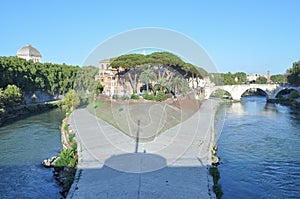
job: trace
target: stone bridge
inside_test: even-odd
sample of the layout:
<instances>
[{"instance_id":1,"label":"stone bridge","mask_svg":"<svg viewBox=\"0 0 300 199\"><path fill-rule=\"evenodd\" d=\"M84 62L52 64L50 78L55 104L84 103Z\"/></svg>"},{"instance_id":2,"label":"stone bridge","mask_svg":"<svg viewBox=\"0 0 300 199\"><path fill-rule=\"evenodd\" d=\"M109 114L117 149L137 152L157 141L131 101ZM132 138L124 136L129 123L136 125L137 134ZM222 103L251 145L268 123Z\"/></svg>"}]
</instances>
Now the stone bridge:
<instances>
[{"instance_id":1,"label":"stone bridge","mask_svg":"<svg viewBox=\"0 0 300 199\"><path fill-rule=\"evenodd\" d=\"M206 87L205 90L205 98L208 99L211 95L214 92L219 89L226 91L231 94L232 99L239 102L242 96L247 90L252 89L257 89L261 90L266 94L267 100L273 100L277 98L278 93L286 89L291 89L296 90L300 95L300 88L291 85L285 84L247 84L243 85L228 85L218 86Z\"/></svg>"}]
</instances>

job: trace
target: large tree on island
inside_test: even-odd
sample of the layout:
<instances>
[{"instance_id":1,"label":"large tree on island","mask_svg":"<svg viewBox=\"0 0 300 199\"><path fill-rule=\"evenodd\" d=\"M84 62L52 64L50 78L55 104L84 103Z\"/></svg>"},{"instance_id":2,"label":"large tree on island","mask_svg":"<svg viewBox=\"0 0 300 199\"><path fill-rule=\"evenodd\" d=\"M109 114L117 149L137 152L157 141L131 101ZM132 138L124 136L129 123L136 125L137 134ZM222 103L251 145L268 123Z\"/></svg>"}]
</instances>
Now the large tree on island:
<instances>
[{"instance_id":1,"label":"large tree on island","mask_svg":"<svg viewBox=\"0 0 300 199\"><path fill-rule=\"evenodd\" d=\"M137 92L137 89L138 73L135 69L137 66L142 65L147 63L147 60L145 56L141 54L125 54L127 55L122 55L116 58L114 58L110 64L111 67L119 70L122 68L126 70L124 71L128 71L132 69L132 72L128 74L129 81L134 92Z\"/></svg>"},{"instance_id":2,"label":"large tree on island","mask_svg":"<svg viewBox=\"0 0 300 199\"><path fill-rule=\"evenodd\" d=\"M157 81L160 82L162 81L162 78L167 78L170 82L173 78L173 74L168 70L164 70L165 67L169 67L174 69L180 73L185 79L200 77L198 78L203 78L207 73L205 70L189 63L185 62L177 56L171 53L167 52L155 52L149 55L135 54L129 54L123 55L113 59L110 66L117 69L123 68L127 71L132 70L128 75L129 81L134 92L137 92L137 84L140 74L143 71L136 69L139 66L149 67L149 66L161 68L161 70L158 70Z\"/></svg>"}]
</instances>

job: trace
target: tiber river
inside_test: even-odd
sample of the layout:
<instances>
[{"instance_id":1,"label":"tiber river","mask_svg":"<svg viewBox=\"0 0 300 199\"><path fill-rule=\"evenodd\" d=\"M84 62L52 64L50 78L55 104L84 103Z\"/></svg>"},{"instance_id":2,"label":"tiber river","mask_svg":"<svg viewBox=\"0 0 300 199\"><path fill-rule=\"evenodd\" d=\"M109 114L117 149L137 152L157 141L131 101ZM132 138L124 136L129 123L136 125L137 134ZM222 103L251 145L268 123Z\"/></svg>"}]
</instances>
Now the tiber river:
<instances>
[{"instance_id":1,"label":"tiber river","mask_svg":"<svg viewBox=\"0 0 300 199\"><path fill-rule=\"evenodd\" d=\"M266 103L265 97L244 97L240 103L231 103L222 105L217 115L216 128L220 133L218 141L218 154L221 158L221 163L219 167L221 178L219 182L222 186L224 199L247 198L300 198L300 112L293 112L289 107ZM0 198L60 198L60 188L54 179L51 171L43 167L40 162L44 159L56 154L61 149L60 132L59 127L64 114L58 110L54 110L49 112L25 118L7 125L0 128Z\"/></svg>"},{"instance_id":2,"label":"tiber river","mask_svg":"<svg viewBox=\"0 0 300 199\"><path fill-rule=\"evenodd\" d=\"M293 198L300 198L300 111L296 112L285 106L266 103L265 97L243 97L240 103L232 103L222 105L217 115L216 127L218 132L221 132L217 144L219 149L217 153L221 158L221 165L218 167L220 172L221 178L219 182L222 186L223 194L223 199L248 198L270 198L274 199Z\"/></svg>"},{"instance_id":3,"label":"tiber river","mask_svg":"<svg viewBox=\"0 0 300 199\"><path fill-rule=\"evenodd\" d=\"M56 155L61 148L60 131L59 127L64 116L63 112L58 109L28 117L24 119L11 123L0 128L0 198L60 198L59 190L61 190L54 178L50 169L44 168L41 164L42 160L51 156Z\"/></svg>"}]
</instances>

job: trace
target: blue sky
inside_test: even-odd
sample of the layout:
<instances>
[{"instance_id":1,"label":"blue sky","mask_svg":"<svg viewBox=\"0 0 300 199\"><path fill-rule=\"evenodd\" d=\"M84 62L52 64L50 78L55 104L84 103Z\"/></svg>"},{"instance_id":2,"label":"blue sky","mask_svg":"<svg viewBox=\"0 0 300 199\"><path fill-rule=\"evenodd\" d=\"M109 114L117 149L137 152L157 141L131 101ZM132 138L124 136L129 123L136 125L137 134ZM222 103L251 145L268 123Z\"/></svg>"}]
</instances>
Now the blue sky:
<instances>
[{"instance_id":1,"label":"blue sky","mask_svg":"<svg viewBox=\"0 0 300 199\"><path fill-rule=\"evenodd\" d=\"M40 50L43 56L43 61L81 65L92 50L109 38L122 32L143 27L156 27L165 28L177 31L191 38L204 48L213 61L220 72L232 72L243 71L247 73L265 73L270 70L271 74L284 73L287 68L291 67L293 62L300 60L300 17L299 13L300 1L296 0L232 1L191 1L187 0L178 2L166 0L136 1L131 0L123 1L60 1L56 0L48 1L35 1L31 0L21 1L10 0L1 2L0 15L1 24L0 39L0 56L7 56L15 55L17 50L25 44L31 44Z\"/></svg>"}]
</instances>

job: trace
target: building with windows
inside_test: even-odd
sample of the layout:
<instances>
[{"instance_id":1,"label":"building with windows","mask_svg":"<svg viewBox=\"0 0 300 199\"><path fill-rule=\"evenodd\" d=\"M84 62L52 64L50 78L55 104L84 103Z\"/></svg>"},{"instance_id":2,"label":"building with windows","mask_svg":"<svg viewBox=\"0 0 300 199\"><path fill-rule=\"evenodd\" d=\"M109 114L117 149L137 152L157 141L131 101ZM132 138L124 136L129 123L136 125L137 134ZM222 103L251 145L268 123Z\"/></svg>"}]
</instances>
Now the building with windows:
<instances>
[{"instance_id":1,"label":"building with windows","mask_svg":"<svg viewBox=\"0 0 300 199\"><path fill-rule=\"evenodd\" d=\"M40 52L35 48L28 44L29 45L26 45L18 50L16 56L20 58L26 59L27 61L29 60L33 60L34 63L39 62L41 63L42 61L42 56Z\"/></svg>"},{"instance_id":2,"label":"building with windows","mask_svg":"<svg viewBox=\"0 0 300 199\"><path fill-rule=\"evenodd\" d=\"M126 93L124 89L126 84L124 78L124 70L122 69L117 69L110 67L110 60L108 59L103 60L99 61L99 80L101 84L103 87L103 93L109 96L118 95L118 96L122 96Z\"/></svg>"}]
</instances>

